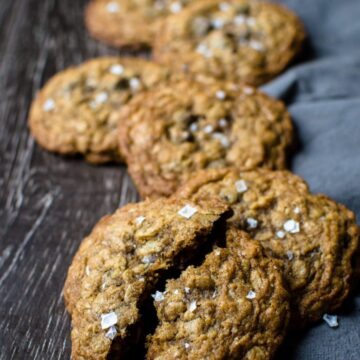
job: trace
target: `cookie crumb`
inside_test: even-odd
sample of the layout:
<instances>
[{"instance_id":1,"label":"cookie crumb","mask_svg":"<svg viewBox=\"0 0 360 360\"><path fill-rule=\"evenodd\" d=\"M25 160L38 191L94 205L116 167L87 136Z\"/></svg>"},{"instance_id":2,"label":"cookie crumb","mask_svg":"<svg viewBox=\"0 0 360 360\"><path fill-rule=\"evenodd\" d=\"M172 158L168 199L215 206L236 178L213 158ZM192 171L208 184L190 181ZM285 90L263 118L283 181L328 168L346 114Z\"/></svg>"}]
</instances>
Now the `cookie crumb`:
<instances>
[{"instance_id":1,"label":"cookie crumb","mask_svg":"<svg viewBox=\"0 0 360 360\"><path fill-rule=\"evenodd\" d=\"M338 319L336 315L323 314L323 320L327 323L329 327L334 328L338 327Z\"/></svg>"},{"instance_id":2,"label":"cookie crumb","mask_svg":"<svg viewBox=\"0 0 360 360\"><path fill-rule=\"evenodd\" d=\"M109 2L106 6L106 10L110 13L115 13L119 12L120 8L119 4L115 2Z\"/></svg>"},{"instance_id":3,"label":"cookie crumb","mask_svg":"<svg viewBox=\"0 0 360 360\"><path fill-rule=\"evenodd\" d=\"M247 299L251 300L255 298L256 297L256 293L254 291L250 290L246 296Z\"/></svg>"},{"instance_id":4,"label":"cookie crumb","mask_svg":"<svg viewBox=\"0 0 360 360\"><path fill-rule=\"evenodd\" d=\"M285 231L289 232L290 233L298 233L300 230L300 224L294 220L293 221L292 219L285 222L283 228L284 226Z\"/></svg>"},{"instance_id":5,"label":"cookie crumb","mask_svg":"<svg viewBox=\"0 0 360 360\"><path fill-rule=\"evenodd\" d=\"M191 301L188 307L188 311L192 312L196 310L197 306L197 302L195 301Z\"/></svg>"},{"instance_id":6,"label":"cookie crumb","mask_svg":"<svg viewBox=\"0 0 360 360\"><path fill-rule=\"evenodd\" d=\"M185 205L183 208L178 211L178 214L183 217L187 219L190 219L197 211L198 210L190 205Z\"/></svg>"},{"instance_id":7,"label":"cookie crumb","mask_svg":"<svg viewBox=\"0 0 360 360\"><path fill-rule=\"evenodd\" d=\"M156 302L159 302L164 300L165 299L164 294L163 292L157 291L156 290L155 294L153 294L151 295Z\"/></svg>"},{"instance_id":8,"label":"cookie crumb","mask_svg":"<svg viewBox=\"0 0 360 360\"><path fill-rule=\"evenodd\" d=\"M115 64L110 67L110 73L114 74L115 75L122 75L124 72L124 67L122 65L118 64Z\"/></svg>"},{"instance_id":9,"label":"cookie crumb","mask_svg":"<svg viewBox=\"0 0 360 360\"><path fill-rule=\"evenodd\" d=\"M43 110L46 112L50 112L54 110L56 105L54 100L52 99L47 99L43 105Z\"/></svg>"},{"instance_id":10,"label":"cookie crumb","mask_svg":"<svg viewBox=\"0 0 360 360\"><path fill-rule=\"evenodd\" d=\"M252 218L248 218L246 221L248 226L248 228L253 229L257 228L258 225L258 221L256 219Z\"/></svg>"},{"instance_id":11,"label":"cookie crumb","mask_svg":"<svg viewBox=\"0 0 360 360\"><path fill-rule=\"evenodd\" d=\"M117 333L117 330L115 326L111 326L105 335L105 337L111 340L112 340L116 337Z\"/></svg>"},{"instance_id":12,"label":"cookie crumb","mask_svg":"<svg viewBox=\"0 0 360 360\"><path fill-rule=\"evenodd\" d=\"M115 312L109 312L111 313L103 314L101 316L101 328L104 329L102 330L107 329L116 324L117 324L118 320L117 316Z\"/></svg>"},{"instance_id":13,"label":"cookie crumb","mask_svg":"<svg viewBox=\"0 0 360 360\"><path fill-rule=\"evenodd\" d=\"M235 184L236 189L238 193L243 193L247 191L248 189L247 185L245 181L241 179L241 180L236 181Z\"/></svg>"}]
</instances>

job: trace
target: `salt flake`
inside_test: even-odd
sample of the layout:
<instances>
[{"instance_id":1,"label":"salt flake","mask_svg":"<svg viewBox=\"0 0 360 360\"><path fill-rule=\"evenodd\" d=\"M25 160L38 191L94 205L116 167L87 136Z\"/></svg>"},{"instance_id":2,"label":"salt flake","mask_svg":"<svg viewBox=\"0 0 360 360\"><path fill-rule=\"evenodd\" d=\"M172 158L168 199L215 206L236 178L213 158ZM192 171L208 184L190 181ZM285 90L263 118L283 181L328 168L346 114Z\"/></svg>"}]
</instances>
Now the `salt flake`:
<instances>
[{"instance_id":1,"label":"salt flake","mask_svg":"<svg viewBox=\"0 0 360 360\"><path fill-rule=\"evenodd\" d=\"M294 257L294 255L292 251L287 251L286 253L289 260L291 261Z\"/></svg>"},{"instance_id":2,"label":"salt flake","mask_svg":"<svg viewBox=\"0 0 360 360\"><path fill-rule=\"evenodd\" d=\"M144 216L140 216L135 219L135 223L138 225L140 225L145 221L145 217Z\"/></svg>"},{"instance_id":3,"label":"salt flake","mask_svg":"<svg viewBox=\"0 0 360 360\"><path fill-rule=\"evenodd\" d=\"M228 123L226 119L225 118L221 118L218 122L219 126L223 128L227 127Z\"/></svg>"},{"instance_id":4,"label":"salt flake","mask_svg":"<svg viewBox=\"0 0 360 360\"><path fill-rule=\"evenodd\" d=\"M150 264L155 262L156 258L156 256L155 255L152 255L148 256L144 256L142 260L143 263L146 264Z\"/></svg>"},{"instance_id":5,"label":"salt flake","mask_svg":"<svg viewBox=\"0 0 360 360\"><path fill-rule=\"evenodd\" d=\"M224 20L219 18L214 18L216 19L213 19L211 23L212 23L212 25L215 29L219 29L223 28L223 27L225 24Z\"/></svg>"},{"instance_id":6,"label":"salt flake","mask_svg":"<svg viewBox=\"0 0 360 360\"><path fill-rule=\"evenodd\" d=\"M179 2L173 2L170 6L170 11L173 13L177 13L181 11L182 9L182 4Z\"/></svg>"},{"instance_id":7,"label":"salt flake","mask_svg":"<svg viewBox=\"0 0 360 360\"><path fill-rule=\"evenodd\" d=\"M186 294L187 292L187 295L190 291L190 288L188 287L185 287L184 289Z\"/></svg>"},{"instance_id":8,"label":"salt flake","mask_svg":"<svg viewBox=\"0 0 360 360\"><path fill-rule=\"evenodd\" d=\"M196 310L197 306L197 302L195 301L191 301L188 307L188 311L192 312Z\"/></svg>"},{"instance_id":9,"label":"salt flake","mask_svg":"<svg viewBox=\"0 0 360 360\"><path fill-rule=\"evenodd\" d=\"M226 12L226 11L230 10L231 6L230 4L226 2L223 2L219 4L219 7L220 11Z\"/></svg>"},{"instance_id":10,"label":"salt flake","mask_svg":"<svg viewBox=\"0 0 360 360\"><path fill-rule=\"evenodd\" d=\"M134 77L129 80L129 82L130 88L134 91L136 91L140 89L141 85L141 83L139 79L135 77Z\"/></svg>"},{"instance_id":11,"label":"salt flake","mask_svg":"<svg viewBox=\"0 0 360 360\"><path fill-rule=\"evenodd\" d=\"M163 292L157 291L156 290L155 294L153 294L151 295L156 302L159 302L164 300L165 299L164 294Z\"/></svg>"},{"instance_id":12,"label":"salt flake","mask_svg":"<svg viewBox=\"0 0 360 360\"><path fill-rule=\"evenodd\" d=\"M216 131L213 135L213 138L219 141L224 148L228 148L230 144L228 137L221 133L217 132Z\"/></svg>"},{"instance_id":13,"label":"salt flake","mask_svg":"<svg viewBox=\"0 0 360 360\"><path fill-rule=\"evenodd\" d=\"M204 133L208 134L212 133L214 129L212 125L206 125L203 130L204 132Z\"/></svg>"},{"instance_id":14,"label":"salt flake","mask_svg":"<svg viewBox=\"0 0 360 360\"><path fill-rule=\"evenodd\" d=\"M246 296L247 299L251 300L255 298L256 297L256 293L254 291L250 290Z\"/></svg>"},{"instance_id":15,"label":"salt flake","mask_svg":"<svg viewBox=\"0 0 360 360\"><path fill-rule=\"evenodd\" d=\"M284 226L285 231L289 232L290 233L298 233L300 230L300 224L294 220L293 221L292 219L285 222L283 228Z\"/></svg>"},{"instance_id":16,"label":"salt flake","mask_svg":"<svg viewBox=\"0 0 360 360\"><path fill-rule=\"evenodd\" d=\"M226 97L226 93L222 90L218 90L216 93L216 97L220 100L224 100Z\"/></svg>"},{"instance_id":17,"label":"salt flake","mask_svg":"<svg viewBox=\"0 0 360 360\"><path fill-rule=\"evenodd\" d=\"M116 337L117 333L117 330L115 326L111 326L105 335L105 337L111 340L112 340Z\"/></svg>"},{"instance_id":18,"label":"salt flake","mask_svg":"<svg viewBox=\"0 0 360 360\"><path fill-rule=\"evenodd\" d=\"M280 230L276 232L276 236L281 239L283 239L286 235L286 233L284 231Z\"/></svg>"},{"instance_id":19,"label":"salt flake","mask_svg":"<svg viewBox=\"0 0 360 360\"><path fill-rule=\"evenodd\" d=\"M190 348L190 344L186 342L185 344L184 342L184 347L185 349L189 349Z\"/></svg>"},{"instance_id":20,"label":"salt flake","mask_svg":"<svg viewBox=\"0 0 360 360\"><path fill-rule=\"evenodd\" d=\"M246 221L249 228L252 229L256 228L258 225L258 221L256 219L252 218L248 218Z\"/></svg>"},{"instance_id":21,"label":"salt flake","mask_svg":"<svg viewBox=\"0 0 360 360\"><path fill-rule=\"evenodd\" d=\"M111 313L103 314L101 316L101 328L103 329L107 329L114 325L119 321L115 312L109 312Z\"/></svg>"},{"instance_id":22,"label":"salt flake","mask_svg":"<svg viewBox=\"0 0 360 360\"><path fill-rule=\"evenodd\" d=\"M178 211L178 214L183 217L187 219L190 219L197 211L197 209L196 208L191 206L192 205L185 205L183 208Z\"/></svg>"},{"instance_id":23,"label":"salt flake","mask_svg":"<svg viewBox=\"0 0 360 360\"><path fill-rule=\"evenodd\" d=\"M329 326L329 327L333 328L338 327L338 319L336 315L323 314L323 319Z\"/></svg>"},{"instance_id":24,"label":"salt flake","mask_svg":"<svg viewBox=\"0 0 360 360\"><path fill-rule=\"evenodd\" d=\"M115 64L110 67L110 73L114 74L115 75L122 75L124 71L124 67L121 65L119 64Z\"/></svg>"},{"instance_id":25,"label":"salt flake","mask_svg":"<svg viewBox=\"0 0 360 360\"><path fill-rule=\"evenodd\" d=\"M43 110L46 112L50 112L54 110L56 105L54 100L52 99L47 99L43 105Z\"/></svg>"},{"instance_id":26,"label":"salt flake","mask_svg":"<svg viewBox=\"0 0 360 360\"><path fill-rule=\"evenodd\" d=\"M119 4L115 2L109 2L106 6L106 10L110 13L115 13L119 12L120 8Z\"/></svg>"},{"instance_id":27,"label":"salt flake","mask_svg":"<svg viewBox=\"0 0 360 360\"><path fill-rule=\"evenodd\" d=\"M243 193L247 191L248 189L247 185L245 181L241 179L241 180L236 181L235 184L236 189L238 193Z\"/></svg>"}]
</instances>

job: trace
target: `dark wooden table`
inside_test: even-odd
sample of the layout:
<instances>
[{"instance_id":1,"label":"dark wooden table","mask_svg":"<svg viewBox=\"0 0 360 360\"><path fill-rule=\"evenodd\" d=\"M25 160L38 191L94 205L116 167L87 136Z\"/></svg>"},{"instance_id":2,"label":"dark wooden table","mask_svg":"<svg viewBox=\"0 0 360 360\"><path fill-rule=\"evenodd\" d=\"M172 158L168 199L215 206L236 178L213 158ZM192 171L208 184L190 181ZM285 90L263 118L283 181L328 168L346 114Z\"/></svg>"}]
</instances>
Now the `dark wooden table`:
<instances>
[{"instance_id":1,"label":"dark wooden table","mask_svg":"<svg viewBox=\"0 0 360 360\"><path fill-rule=\"evenodd\" d=\"M120 53L91 40L83 27L82 14L86 0L1 0L0 11L0 215L0 360L18 359L25 360L70 359L70 322L63 304L62 289L68 267L81 239L88 233L99 218L128 202L137 200L137 195L124 167L113 165L98 167L88 165L80 159L65 159L44 151L35 144L27 129L27 119L29 106L39 88L56 72L95 56ZM308 347L316 333L315 328L295 342ZM289 345L280 357L288 360L293 358L293 346ZM311 359L322 359L321 355L315 355ZM337 335L328 333L335 339Z\"/></svg>"}]
</instances>

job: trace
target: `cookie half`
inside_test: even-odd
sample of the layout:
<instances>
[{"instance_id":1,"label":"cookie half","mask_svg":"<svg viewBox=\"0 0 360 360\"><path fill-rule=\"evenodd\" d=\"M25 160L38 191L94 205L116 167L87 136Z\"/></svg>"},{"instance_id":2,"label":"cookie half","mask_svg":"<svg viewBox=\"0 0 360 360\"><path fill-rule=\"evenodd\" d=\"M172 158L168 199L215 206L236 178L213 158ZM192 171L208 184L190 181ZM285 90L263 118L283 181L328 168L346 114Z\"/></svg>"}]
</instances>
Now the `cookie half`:
<instances>
[{"instance_id":1,"label":"cookie half","mask_svg":"<svg viewBox=\"0 0 360 360\"><path fill-rule=\"evenodd\" d=\"M122 156L119 152L117 144L117 120L112 115L129 101L133 96L141 91L152 87L167 77L167 72L155 64L145 60L133 58L98 58L59 73L49 80L32 104L29 119L29 125L31 132L39 144L47 150L67 155L80 154L84 156L88 162L101 163L111 161L122 161Z\"/></svg>"},{"instance_id":2,"label":"cookie half","mask_svg":"<svg viewBox=\"0 0 360 360\"><path fill-rule=\"evenodd\" d=\"M201 0L191 4L182 13L167 18L158 33L154 45L154 56L157 61L170 67L176 72L183 72L189 74L197 80L206 81L212 78L254 85L259 85L269 80L284 70L299 52L305 37L304 29L300 21L292 12L277 4L245 0Z\"/></svg>"},{"instance_id":3,"label":"cookie half","mask_svg":"<svg viewBox=\"0 0 360 360\"><path fill-rule=\"evenodd\" d=\"M143 46L148 46L152 44L155 38L156 30L167 15L178 13L192 0L92 0L87 7L85 11L85 23L88 30L93 37L103 42L115 47L119 47L128 46L137 48Z\"/></svg>"},{"instance_id":4,"label":"cookie half","mask_svg":"<svg viewBox=\"0 0 360 360\"><path fill-rule=\"evenodd\" d=\"M290 313L288 294L284 288L281 273L273 261L265 257L260 245L243 232L230 228L227 234L228 244L234 244L228 248L216 248L206 258L203 264L197 267L189 266L178 279L168 281L164 292L156 291L154 304L157 310L159 324L154 333L148 340L148 359L154 360L181 359L253 359L262 360L271 359L277 348L282 341L286 331Z\"/></svg>"},{"instance_id":5,"label":"cookie half","mask_svg":"<svg viewBox=\"0 0 360 360\"><path fill-rule=\"evenodd\" d=\"M242 172L232 169L201 171L179 191L178 196L188 198L194 201L216 196L228 202L234 213L228 224L246 231L263 246L268 256L283 261L284 275L292 294L294 313L304 323L320 319L324 313L336 310L343 302L349 292L351 280L354 270L353 265L354 255L358 246L358 230L353 212L323 195L315 195L310 192L308 186L301 178L287 171L272 171L261 169L254 171Z\"/></svg>"},{"instance_id":6,"label":"cookie half","mask_svg":"<svg viewBox=\"0 0 360 360\"><path fill-rule=\"evenodd\" d=\"M185 80L164 84L151 91L139 95L125 107L119 116L119 141L121 152L125 157L130 172L140 193L144 197L148 196L171 195L183 181L187 180L196 170L207 168L222 168L230 165L242 169L252 169L258 167L281 169L286 166L286 153L292 141L293 130L290 116L283 104L250 87L242 87L228 83L218 82L210 85L206 85Z\"/></svg>"},{"instance_id":7,"label":"cookie half","mask_svg":"<svg viewBox=\"0 0 360 360\"><path fill-rule=\"evenodd\" d=\"M123 356L128 348L136 345L139 340L142 327L141 321L147 316L142 312L146 302L150 301L155 285L173 270L179 270L189 262L199 255L206 246L211 234L217 226L221 226L230 214L226 204L217 200L209 200L198 202L172 199L160 200L128 205L120 209L112 215L104 218L98 223L91 234L83 241L71 265L65 285L64 292L67 308L72 318L72 359L88 359L99 360Z\"/></svg>"}]
</instances>

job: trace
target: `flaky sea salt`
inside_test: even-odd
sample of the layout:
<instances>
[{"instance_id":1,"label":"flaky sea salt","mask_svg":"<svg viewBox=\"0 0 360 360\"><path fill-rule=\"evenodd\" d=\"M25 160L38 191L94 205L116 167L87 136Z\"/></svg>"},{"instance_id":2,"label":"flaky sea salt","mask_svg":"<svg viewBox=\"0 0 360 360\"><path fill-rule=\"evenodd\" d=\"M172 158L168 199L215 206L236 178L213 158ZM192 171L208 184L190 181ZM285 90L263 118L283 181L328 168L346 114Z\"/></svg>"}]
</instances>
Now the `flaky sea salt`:
<instances>
[{"instance_id":1,"label":"flaky sea salt","mask_svg":"<svg viewBox=\"0 0 360 360\"><path fill-rule=\"evenodd\" d=\"M287 251L286 253L289 260L291 261L294 257L294 255L292 251Z\"/></svg>"},{"instance_id":2,"label":"flaky sea salt","mask_svg":"<svg viewBox=\"0 0 360 360\"><path fill-rule=\"evenodd\" d=\"M134 91L136 91L140 89L141 85L141 83L139 79L135 77L134 77L129 80L129 82L130 88Z\"/></svg>"},{"instance_id":3,"label":"flaky sea salt","mask_svg":"<svg viewBox=\"0 0 360 360\"><path fill-rule=\"evenodd\" d=\"M338 319L336 315L323 314L323 320L327 323L329 327L333 328L338 327Z\"/></svg>"},{"instance_id":4,"label":"flaky sea salt","mask_svg":"<svg viewBox=\"0 0 360 360\"><path fill-rule=\"evenodd\" d=\"M115 326L111 326L107 332L106 331L105 337L111 340L112 340L116 337L117 333L117 330Z\"/></svg>"},{"instance_id":5,"label":"flaky sea salt","mask_svg":"<svg viewBox=\"0 0 360 360\"><path fill-rule=\"evenodd\" d=\"M212 26L216 29L222 29L225 24L224 20L220 18L216 18L211 21Z\"/></svg>"},{"instance_id":6,"label":"flaky sea salt","mask_svg":"<svg viewBox=\"0 0 360 360\"><path fill-rule=\"evenodd\" d=\"M106 6L106 10L110 13L115 13L119 12L120 8L120 5L118 3L114 2L109 2Z\"/></svg>"},{"instance_id":7,"label":"flaky sea salt","mask_svg":"<svg viewBox=\"0 0 360 360\"><path fill-rule=\"evenodd\" d=\"M300 214L301 210L299 207L295 207L293 211L294 211L295 214Z\"/></svg>"},{"instance_id":8,"label":"flaky sea salt","mask_svg":"<svg viewBox=\"0 0 360 360\"><path fill-rule=\"evenodd\" d=\"M156 291L155 294L153 294L151 295L156 302L158 302L163 301L165 297L164 298L164 293L159 291Z\"/></svg>"},{"instance_id":9,"label":"flaky sea salt","mask_svg":"<svg viewBox=\"0 0 360 360\"><path fill-rule=\"evenodd\" d=\"M173 2L170 6L170 11L173 13L177 13L181 11L182 9L182 4L179 2Z\"/></svg>"},{"instance_id":10,"label":"flaky sea salt","mask_svg":"<svg viewBox=\"0 0 360 360\"><path fill-rule=\"evenodd\" d=\"M220 142L221 144L224 148L228 148L230 146L230 142L227 136L219 132L215 132L212 137Z\"/></svg>"},{"instance_id":11,"label":"flaky sea salt","mask_svg":"<svg viewBox=\"0 0 360 360\"><path fill-rule=\"evenodd\" d=\"M248 228L253 229L257 227L258 225L258 221L256 219L252 218L248 218L246 221L248 226Z\"/></svg>"},{"instance_id":12,"label":"flaky sea salt","mask_svg":"<svg viewBox=\"0 0 360 360\"><path fill-rule=\"evenodd\" d=\"M241 179L237 181L236 180L235 185L236 189L238 193L243 193L247 191L248 189L246 182L243 180Z\"/></svg>"},{"instance_id":13,"label":"flaky sea salt","mask_svg":"<svg viewBox=\"0 0 360 360\"><path fill-rule=\"evenodd\" d=\"M192 132L196 132L198 129L198 125L196 123L192 123L189 128L190 131Z\"/></svg>"},{"instance_id":14,"label":"flaky sea salt","mask_svg":"<svg viewBox=\"0 0 360 360\"><path fill-rule=\"evenodd\" d=\"M254 291L250 290L246 296L247 299L251 300L255 298L256 297L256 293Z\"/></svg>"},{"instance_id":15,"label":"flaky sea salt","mask_svg":"<svg viewBox=\"0 0 360 360\"><path fill-rule=\"evenodd\" d=\"M190 347L190 344L186 342L184 344L184 348L187 349L191 348Z\"/></svg>"},{"instance_id":16,"label":"flaky sea salt","mask_svg":"<svg viewBox=\"0 0 360 360\"><path fill-rule=\"evenodd\" d=\"M48 99L44 102L43 106L43 110L46 112L50 112L54 110L56 105L54 100L52 99Z\"/></svg>"},{"instance_id":17,"label":"flaky sea salt","mask_svg":"<svg viewBox=\"0 0 360 360\"><path fill-rule=\"evenodd\" d=\"M300 224L294 220L290 219L284 223L284 230L290 233L298 233L300 230Z\"/></svg>"},{"instance_id":18,"label":"flaky sea salt","mask_svg":"<svg viewBox=\"0 0 360 360\"><path fill-rule=\"evenodd\" d=\"M145 221L145 217L144 216L140 216L135 219L135 223L138 225L140 225Z\"/></svg>"},{"instance_id":19,"label":"flaky sea salt","mask_svg":"<svg viewBox=\"0 0 360 360\"><path fill-rule=\"evenodd\" d=\"M218 123L220 127L224 128L227 127L228 123L226 119L224 118L220 118L222 119L219 119Z\"/></svg>"},{"instance_id":20,"label":"flaky sea salt","mask_svg":"<svg viewBox=\"0 0 360 360\"><path fill-rule=\"evenodd\" d=\"M188 294L190 292L190 288L189 287L185 287L184 289L186 294Z\"/></svg>"},{"instance_id":21,"label":"flaky sea salt","mask_svg":"<svg viewBox=\"0 0 360 360\"><path fill-rule=\"evenodd\" d=\"M214 129L212 125L206 125L203 129L204 133L208 134L212 133Z\"/></svg>"},{"instance_id":22,"label":"flaky sea salt","mask_svg":"<svg viewBox=\"0 0 360 360\"><path fill-rule=\"evenodd\" d=\"M101 92L95 96L95 98L90 104L92 108L96 108L98 106L107 102L109 98L109 95L105 92Z\"/></svg>"},{"instance_id":23,"label":"flaky sea salt","mask_svg":"<svg viewBox=\"0 0 360 360\"><path fill-rule=\"evenodd\" d=\"M230 4L226 2L223 2L219 4L219 7L220 11L226 12L226 11L230 10L231 6Z\"/></svg>"},{"instance_id":24,"label":"flaky sea salt","mask_svg":"<svg viewBox=\"0 0 360 360\"><path fill-rule=\"evenodd\" d=\"M183 217L187 219L190 219L197 211L197 209L196 208L191 206L192 205L185 205L183 208L178 211L178 214Z\"/></svg>"},{"instance_id":25,"label":"flaky sea salt","mask_svg":"<svg viewBox=\"0 0 360 360\"><path fill-rule=\"evenodd\" d=\"M101 328L103 329L107 329L116 324L118 320L117 316L115 312L109 312L111 313L103 314L101 316Z\"/></svg>"},{"instance_id":26,"label":"flaky sea salt","mask_svg":"<svg viewBox=\"0 0 360 360\"><path fill-rule=\"evenodd\" d=\"M152 255L148 256L144 256L142 260L143 263L146 264L151 264L155 262L156 260L156 256Z\"/></svg>"},{"instance_id":27,"label":"flaky sea salt","mask_svg":"<svg viewBox=\"0 0 360 360\"><path fill-rule=\"evenodd\" d=\"M220 100L224 100L226 97L226 93L222 90L218 90L215 95L216 95L216 97Z\"/></svg>"},{"instance_id":28,"label":"flaky sea salt","mask_svg":"<svg viewBox=\"0 0 360 360\"><path fill-rule=\"evenodd\" d=\"M249 46L253 49L259 52L265 51L264 50L264 46L261 42L254 40L252 40L249 42Z\"/></svg>"},{"instance_id":29,"label":"flaky sea salt","mask_svg":"<svg viewBox=\"0 0 360 360\"><path fill-rule=\"evenodd\" d=\"M188 311L192 312L196 310L197 306L197 302L195 301L191 301L188 307Z\"/></svg>"},{"instance_id":30,"label":"flaky sea salt","mask_svg":"<svg viewBox=\"0 0 360 360\"><path fill-rule=\"evenodd\" d=\"M124 72L124 67L122 65L118 64L115 64L111 66L109 71L111 71L109 72L115 75L122 75Z\"/></svg>"},{"instance_id":31,"label":"flaky sea salt","mask_svg":"<svg viewBox=\"0 0 360 360\"><path fill-rule=\"evenodd\" d=\"M213 54L211 50L207 45L201 43L197 46L196 51L196 52L202 55L207 58L213 57L212 56Z\"/></svg>"},{"instance_id":32,"label":"flaky sea salt","mask_svg":"<svg viewBox=\"0 0 360 360\"><path fill-rule=\"evenodd\" d=\"M234 19L235 26L236 25L240 25L245 24L246 20L246 16L242 15L237 15Z\"/></svg>"},{"instance_id":33,"label":"flaky sea salt","mask_svg":"<svg viewBox=\"0 0 360 360\"><path fill-rule=\"evenodd\" d=\"M283 239L286 235L286 233L284 231L280 230L276 232L276 236L281 239Z\"/></svg>"}]
</instances>

